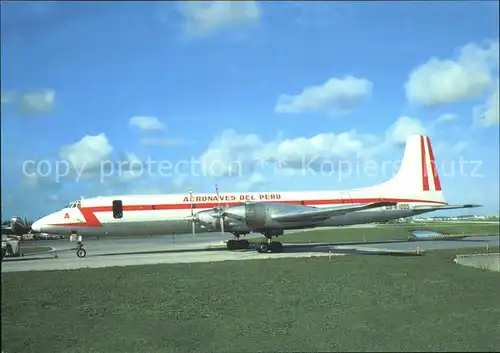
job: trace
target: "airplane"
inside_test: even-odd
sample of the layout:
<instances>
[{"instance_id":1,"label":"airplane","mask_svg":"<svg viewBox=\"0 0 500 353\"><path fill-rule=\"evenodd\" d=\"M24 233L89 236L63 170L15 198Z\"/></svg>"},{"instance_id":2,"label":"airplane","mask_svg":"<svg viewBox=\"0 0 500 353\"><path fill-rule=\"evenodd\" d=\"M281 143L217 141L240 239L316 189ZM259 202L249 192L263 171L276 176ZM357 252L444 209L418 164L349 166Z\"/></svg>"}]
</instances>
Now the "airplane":
<instances>
[{"instance_id":1,"label":"airplane","mask_svg":"<svg viewBox=\"0 0 500 353\"><path fill-rule=\"evenodd\" d=\"M407 139L401 167L391 179L378 185L345 191L326 191L227 193L220 194L217 185L215 193L206 193L195 195L191 192L182 194L138 195L123 195L87 198L72 202L62 209L34 222L32 226L33 232L78 236L80 242L83 236L120 235L151 235L186 234L200 232L231 232L234 237L226 242L227 250L249 249L249 240L239 238L252 232L264 234L266 240L257 246L258 252L283 252L283 244L272 239L284 234L284 230L353 225L385 221L418 215L432 211L479 207L473 204L459 205L450 205L445 200L429 136L413 135Z\"/></svg>"},{"instance_id":2,"label":"airplane","mask_svg":"<svg viewBox=\"0 0 500 353\"><path fill-rule=\"evenodd\" d=\"M1 228L1 233L6 235L10 235L15 237L19 237L30 232L31 228L30 223L27 219L23 219L17 216L12 218L8 224L4 224L6 223L5 221Z\"/></svg>"}]
</instances>

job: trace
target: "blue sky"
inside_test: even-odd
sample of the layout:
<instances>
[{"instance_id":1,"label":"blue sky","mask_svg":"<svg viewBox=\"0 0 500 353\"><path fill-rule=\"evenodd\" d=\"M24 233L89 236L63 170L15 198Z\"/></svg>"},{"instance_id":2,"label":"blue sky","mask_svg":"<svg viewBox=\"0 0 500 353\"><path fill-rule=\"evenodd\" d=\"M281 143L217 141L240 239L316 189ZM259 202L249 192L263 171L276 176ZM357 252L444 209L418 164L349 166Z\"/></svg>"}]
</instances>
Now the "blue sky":
<instances>
[{"instance_id":1,"label":"blue sky","mask_svg":"<svg viewBox=\"0 0 500 353\"><path fill-rule=\"evenodd\" d=\"M463 2L243 3L182 3L2 2L1 24L2 34L2 214L37 217L62 207L69 200L92 196L129 193L210 192L217 181L222 191L301 190L335 190L372 185L390 177L390 172L366 175L362 172L346 175L337 170L324 174L302 168L305 157L323 162L382 160L402 158L402 143L412 132L430 135L438 162L444 165L441 177L448 203L484 203L483 213L497 213L499 208L498 117L498 2ZM461 158L471 162L462 175L450 169ZM65 176L56 176L56 165L69 167ZM159 162L172 166L160 175L157 166ZM46 167L33 177L35 164Z\"/></svg>"}]
</instances>

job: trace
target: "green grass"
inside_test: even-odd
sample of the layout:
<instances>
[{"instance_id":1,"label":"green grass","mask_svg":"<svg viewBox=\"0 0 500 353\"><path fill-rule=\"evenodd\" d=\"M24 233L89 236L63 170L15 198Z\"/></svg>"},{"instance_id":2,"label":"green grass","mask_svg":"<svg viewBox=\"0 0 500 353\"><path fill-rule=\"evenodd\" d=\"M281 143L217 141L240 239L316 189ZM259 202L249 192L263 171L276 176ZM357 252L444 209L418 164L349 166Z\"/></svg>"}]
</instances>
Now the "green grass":
<instances>
[{"instance_id":1,"label":"green grass","mask_svg":"<svg viewBox=\"0 0 500 353\"><path fill-rule=\"evenodd\" d=\"M163 265L2 274L2 352L192 352L325 351L496 351L500 348L500 330L499 273L455 265L451 260L456 251L439 251L420 257L361 256L356 255L327 258L264 260L176 265Z\"/></svg>"},{"instance_id":2,"label":"green grass","mask_svg":"<svg viewBox=\"0 0 500 353\"><path fill-rule=\"evenodd\" d=\"M280 239L283 243L303 243L347 241L372 241L395 240L407 240L411 232L415 230L430 230L443 233L466 233L489 234L499 234L499 226L496 224L455 224L435 225L427 223L425 224L413 224L383 225L372 228L346 228L342 227L333 229L319 230L293 233L282 236ZM259 242L263 239L248 239L252 242Z\"/></svg>"}]
</instances>

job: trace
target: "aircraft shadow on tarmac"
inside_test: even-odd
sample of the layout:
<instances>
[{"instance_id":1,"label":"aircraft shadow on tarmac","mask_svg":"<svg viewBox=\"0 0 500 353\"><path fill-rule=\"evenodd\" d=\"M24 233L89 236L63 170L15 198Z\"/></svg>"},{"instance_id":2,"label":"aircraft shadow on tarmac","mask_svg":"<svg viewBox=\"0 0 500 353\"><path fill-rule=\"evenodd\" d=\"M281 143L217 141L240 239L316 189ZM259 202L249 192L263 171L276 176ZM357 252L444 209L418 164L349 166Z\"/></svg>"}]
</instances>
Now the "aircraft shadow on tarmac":
<instances>
[{"instance_id":1,"label":"aircraft shadow on tarmac","mask_svg":"<svg viewBox=\"0 0 500 353\"><path fill-rule=\"evenodd\" d=\"M330 248L333 246L350 246L375 244L406 243L406 241L399 241L356 242L340 242L326 243L304 244L293 243L291 244L284 244L283 253L320 253L343 254L383 255L411 256L415 256L415 253L403 252L396 250L392 251L388 249L384 251L367 250L351 248ZM159 254L164 253L166 254L181 253L214 252L229 252L223 245L219 247L188 249L172 249L158 250L138 251L122 252L104 253L93 255L87 255L92 257L109 256L131 255L148 254ZM234 250L230 252L238 253L256 252L256 246L250 243L250 249Z\"/></svg>"}]
</instances>

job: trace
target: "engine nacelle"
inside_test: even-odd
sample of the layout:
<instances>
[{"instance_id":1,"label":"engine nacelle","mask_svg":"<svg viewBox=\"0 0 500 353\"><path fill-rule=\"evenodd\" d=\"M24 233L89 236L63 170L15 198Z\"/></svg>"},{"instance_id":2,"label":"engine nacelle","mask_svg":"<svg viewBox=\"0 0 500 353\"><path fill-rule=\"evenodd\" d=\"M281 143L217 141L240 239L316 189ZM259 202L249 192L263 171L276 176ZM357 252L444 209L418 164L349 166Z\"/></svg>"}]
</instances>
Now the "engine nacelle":
<instances>
[{"instance_id":1,"label":"engine nacelle","mask_svg":"<svg viewBox=\"0 0 500 353\"><path fill-rule=\"evenodd\" d=\"M295 212L303 212L303 206L290 204L264 203L248 203L241 205L224 208L222 211L222 216L224 220L224 229L231 232L259 232L263 233L278 232L274 235L281 235L283 228L297 226L304 227L304 222L287 222L285 225L273 219L273 216ZM217 209L198 212L195 216L199 224L211 230L220 230L220 219L221 215Z\"/></svg>"}]
</instances>

